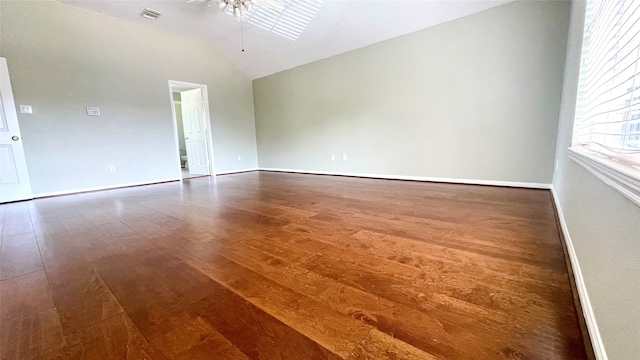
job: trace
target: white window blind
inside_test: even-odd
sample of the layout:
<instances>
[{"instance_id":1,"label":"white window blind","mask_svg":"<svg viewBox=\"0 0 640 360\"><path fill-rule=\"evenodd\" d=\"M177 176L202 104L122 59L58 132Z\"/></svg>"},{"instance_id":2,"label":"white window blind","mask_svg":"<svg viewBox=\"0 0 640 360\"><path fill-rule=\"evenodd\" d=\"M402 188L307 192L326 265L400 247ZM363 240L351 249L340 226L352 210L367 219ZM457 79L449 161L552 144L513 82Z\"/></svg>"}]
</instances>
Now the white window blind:
<instances>
[{"instance_id":1,"label":"white window blind","mask_svg":"<svg viewBox=\"0 0 640 360\"><path fill-rule=\"evenodd\" d=\"M253 2L251 9L245 12L248 23L294 41L298 39L324 3L324 0L262 0ZM226 13L233 16L233 7L227 7Z\"/></svg>"},{"instance_id":2,"label":"white window blind","mask_svg":"<svg viewBox=\"0 0 640 360\"><path fill-rule=\"evenodd\" d=\"M640 199L640 188L636 188L640 179L640 66L640 0L588 0L585 21L585 25L573 138L574 160L576 153L594 164L590 170L601 172L615 172L614 180L624 185L627 192L635 193L635 200Z\"/></svg>"}]
</instances>

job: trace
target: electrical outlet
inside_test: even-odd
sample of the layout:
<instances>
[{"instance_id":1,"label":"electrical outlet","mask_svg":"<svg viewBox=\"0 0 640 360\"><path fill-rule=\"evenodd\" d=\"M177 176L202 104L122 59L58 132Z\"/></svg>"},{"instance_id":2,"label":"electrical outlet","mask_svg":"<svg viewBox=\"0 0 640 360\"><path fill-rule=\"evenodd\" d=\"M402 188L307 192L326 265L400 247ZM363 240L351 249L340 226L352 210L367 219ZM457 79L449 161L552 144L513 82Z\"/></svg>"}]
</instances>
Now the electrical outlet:
<instances>
[{"instance_id":1,"label":"electrical outlet","mask_svg":"<svg viewBox=\"0 0 640 360\"><path fill-rule=\"evenodd\" d=\"M243 159L242 158L241 156L238 156L238 159L239 161Z\"/></svg>"},{"instance_id":2,"label":"electrical outlet","mask_svg":"<svg viewBox=\"0 0 640 360\"><path fill-rule=\"evenodd\" d=\"M113 173L116 172L116 169L114 165L110 165L112 166L109 166L109 171Z\"/></svg>"},{"instance_id":3,"label":"electrical outlet","mask_svg":"<svg viewBox=\"0 0 640 360\"><path fill-rule=\"evenodd\" d=\"M333 154L332 153L331 158L332 161L335 160L335 155Z\"/></svg>"},{"instance_id":4,"label":"electrical outlet","mask_svg":"<svg viewBox=\"0 0 640 360\"><path fill-rule=\"evenodd\" d=\"M347 155L345 154L343 154L343 161L347 161Z\"/></svg>"}]
</instances>

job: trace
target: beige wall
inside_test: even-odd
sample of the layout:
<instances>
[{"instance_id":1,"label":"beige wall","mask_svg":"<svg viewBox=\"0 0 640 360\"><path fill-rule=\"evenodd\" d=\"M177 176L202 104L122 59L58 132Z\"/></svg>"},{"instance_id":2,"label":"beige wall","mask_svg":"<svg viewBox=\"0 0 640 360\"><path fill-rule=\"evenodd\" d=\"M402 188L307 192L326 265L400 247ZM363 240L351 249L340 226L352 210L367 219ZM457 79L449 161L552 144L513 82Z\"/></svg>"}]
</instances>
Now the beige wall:
<instances>
[{"instance_id":1,"label":"beige wall","mask_svg":"<svg viewBox=\"0 0 640 360\"><path fill-rule=\"evenodd\" d=\"M589 297L608 357L612 360L640 360L640 208L606 185L568 158L567 149L571 144L574 113L576 99L585 8L585 1L574 1L572 8L560 118L557 147L558 168L553 181L579 263Z\"/></svg>"},{"instance_id":2,"label":"beige wall","mask_svg":"<svg viewBox=\"0 0 640 360\"><path fill-rule=\"evenodd\" d=\"M551 184L569 11L568 2L541 1L511 3L441 25L253 81L259 162L259 167L412 176L539 183ZM341 154L347 154L348 161L341 161ZM331 154L336 154L336 161L331 161Z\"/></svg>"},{"instance_id":3,"label":"beige wall","mask_svg":"<svg viewBox=\"0 0 640 360\"><path fill-rule=\"evenodd\" d=\"M0 55L7 58L16 104L31 104L34 110L34 115L19 115L20 122L33 190L35 194L149 181L180 177L172 116L172 105L167 80L175 80L207 84L212 121L214 157L216 172L257 167L251 81L215 48L203 42L185 38L56 2L2 1L1 28L2 40ZM103 116L89 118L84 111L87 106L99 106ZM116 165L117 173L109 173L109 165Z\"/></svg>"}]
</instances>

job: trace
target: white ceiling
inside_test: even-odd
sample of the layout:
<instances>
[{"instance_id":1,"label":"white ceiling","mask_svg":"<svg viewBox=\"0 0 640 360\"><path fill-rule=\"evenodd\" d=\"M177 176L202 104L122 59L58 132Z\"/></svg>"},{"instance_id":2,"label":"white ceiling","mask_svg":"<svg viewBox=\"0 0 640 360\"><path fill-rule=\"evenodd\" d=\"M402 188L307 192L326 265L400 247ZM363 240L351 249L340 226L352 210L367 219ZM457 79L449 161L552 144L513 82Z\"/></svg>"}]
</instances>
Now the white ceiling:
<instances>
[{"instance_id":1,"label":"white ceiling","mask_svg":"<svg viewBox=\"0 0 640 360\"><path fill-rule=\"evenodd\" d=\"M92 0L62 0L62 2L118 18L185 36L207 41L217 47L242 71L252 80L298 66L359 48L378 42L459 18L513 1L509 0L340 0L326 0L300 37L293 41L247 23L243 23L245 52L241 52L240 24L235 18L221 11L213 0L212 6L197 2L188 3L184 0L138 0L124 1ZM144 7L159 11L163 15L156 21L148 20L138 16Z\"/></svg>"}]
</instances>

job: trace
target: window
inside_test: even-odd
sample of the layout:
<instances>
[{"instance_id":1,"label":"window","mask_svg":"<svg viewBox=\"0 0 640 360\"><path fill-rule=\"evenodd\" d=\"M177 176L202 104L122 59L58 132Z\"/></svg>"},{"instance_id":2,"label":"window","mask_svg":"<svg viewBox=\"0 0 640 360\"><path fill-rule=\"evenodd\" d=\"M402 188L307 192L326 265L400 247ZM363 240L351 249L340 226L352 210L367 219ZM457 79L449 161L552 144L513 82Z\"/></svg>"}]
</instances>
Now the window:
<instances>
[{"instance_id":1,"label":"window","mask_svg":"<svg viewBox=\"0 0 640 360\"><path fill-rule=\"evenodd\" d=\"M635 202L640 205L640 64L640 0L588 0L585 21L585 25L573 137L571 157L599 178Z\"/></svg>"}]
</instances>

